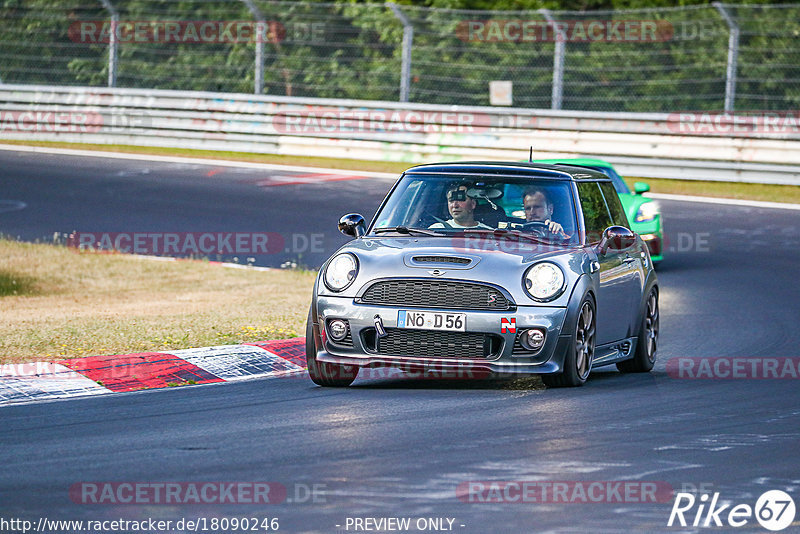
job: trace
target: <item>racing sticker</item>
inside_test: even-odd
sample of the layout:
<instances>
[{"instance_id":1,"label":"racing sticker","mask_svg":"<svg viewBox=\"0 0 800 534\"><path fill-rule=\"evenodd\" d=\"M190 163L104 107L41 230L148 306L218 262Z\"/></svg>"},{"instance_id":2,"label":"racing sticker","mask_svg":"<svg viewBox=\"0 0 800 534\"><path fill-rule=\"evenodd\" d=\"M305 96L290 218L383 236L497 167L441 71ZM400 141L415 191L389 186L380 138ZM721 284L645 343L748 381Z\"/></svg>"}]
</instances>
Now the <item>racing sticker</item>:
<instances>
[{"instance_id":1,"label":"racing sticker","mask_svg":"<svg viewBox=\"0 0 800 534\"><path fill-rule=\"evenodd\" d=\"M277 376L302 371L303 367L297 365L266 350L254 345L221 346L171 351L173 355L183 359L226 381L256 377Z\"/></svg>"},{"instance_id":2,"label":"racing sticker","mask_svg":"<svg viewBox=\"0 0 800 534\"><path fill-rule=\"evenodd\" d=\"M513 316L512 318L501 318L501 333L516 333L516 320Z\"/></svg>"}]
</instances>

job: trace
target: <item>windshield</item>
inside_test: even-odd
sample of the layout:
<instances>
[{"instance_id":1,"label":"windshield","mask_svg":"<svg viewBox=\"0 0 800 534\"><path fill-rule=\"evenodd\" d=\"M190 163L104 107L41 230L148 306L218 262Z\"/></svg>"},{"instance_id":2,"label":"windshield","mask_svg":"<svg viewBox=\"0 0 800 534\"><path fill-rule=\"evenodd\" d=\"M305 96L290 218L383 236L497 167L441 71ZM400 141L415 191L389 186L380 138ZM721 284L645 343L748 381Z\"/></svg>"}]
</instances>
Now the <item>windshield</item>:
<instances>
[{"instance_id":1,"label":"windshield","mask_svg":"<svg viewBox=\"0 0 800 534\"><path fill-rule=\"evenodd\" d=\"M443 236L466 232L481 232L499 237L510 236L560 244L575 244L578 240L573 197L570 182L566 181L540 178L460 176L432 174L411 174L404 177L375 218L372 235L400 234L422 235Z\"/></svg>"},{"instance_id":2,"label":"windshield","mask_svg":"<svg viewBox=\"0 0 800 534\"><path fill-rule=\"evenodd\" d=\"M603 173L611 178L613 185L616 190L618 194L630 194L631 192L627 185L624 181L622 177L612 168L606 167L592 167Z\"/></svg>"}]
</instances>

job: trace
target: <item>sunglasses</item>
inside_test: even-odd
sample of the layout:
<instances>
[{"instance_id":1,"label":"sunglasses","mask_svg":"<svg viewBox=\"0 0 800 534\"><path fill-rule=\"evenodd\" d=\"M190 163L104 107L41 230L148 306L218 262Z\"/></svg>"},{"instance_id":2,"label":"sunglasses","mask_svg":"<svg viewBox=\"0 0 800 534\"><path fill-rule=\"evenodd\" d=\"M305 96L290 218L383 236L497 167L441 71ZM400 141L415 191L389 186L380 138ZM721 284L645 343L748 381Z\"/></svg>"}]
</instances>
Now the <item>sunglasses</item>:
<instances>
[{"instance_id":1,"label":"sunglasses","mask_svg":"<svg viewBox=\"0 0 800 534\"><path fill-rule=\"evenodd\" d=\"M447 201L463 201L467 200L466 190L455 190L448 192L447 197Z\"/></svg>"}]
</instances>

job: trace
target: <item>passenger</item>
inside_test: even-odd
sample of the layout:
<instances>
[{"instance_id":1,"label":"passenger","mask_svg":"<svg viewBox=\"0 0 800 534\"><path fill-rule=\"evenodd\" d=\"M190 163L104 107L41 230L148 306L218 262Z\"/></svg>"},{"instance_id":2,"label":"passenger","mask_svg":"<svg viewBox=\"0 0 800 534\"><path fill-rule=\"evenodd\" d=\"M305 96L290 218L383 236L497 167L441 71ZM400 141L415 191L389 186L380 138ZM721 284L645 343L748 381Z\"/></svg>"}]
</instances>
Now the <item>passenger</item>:
<instances>
[{"instance_id":1,"label":"passenger","mask_svg":"<svg viewBox=\"0 0 800 534\"><path fill-rule=\"evenodd\" d=\"M448 210L451 216L449 220L432 224L429 228L433 229L440 228L448 228L459 229L470 228L491 229L493 228L474 219L474 211L477 205L477 200L467 197L467 191L471 185L466 182L461 182L450 187L447 191L447 202Z\"/></svg>"}]
</instances>

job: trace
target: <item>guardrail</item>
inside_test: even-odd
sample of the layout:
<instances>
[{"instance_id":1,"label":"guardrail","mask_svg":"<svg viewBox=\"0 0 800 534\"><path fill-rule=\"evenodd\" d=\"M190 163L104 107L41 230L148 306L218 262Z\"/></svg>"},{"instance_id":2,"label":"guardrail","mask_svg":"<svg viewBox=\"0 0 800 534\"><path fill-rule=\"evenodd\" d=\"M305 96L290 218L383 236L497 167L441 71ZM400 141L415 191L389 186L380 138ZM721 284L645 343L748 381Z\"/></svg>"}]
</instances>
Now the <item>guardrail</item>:
<instances>
[{"instance_id":1,"label":"guardrail","mask_svg":"<svg viewBox=\"0 0 800 534\"><path fill-rule=\"evenodd\" d=\"M687 113L663 114L589 112L454 106L179 91L12 85L0 85L0 139L30 140L168 147L293 155L415 162L462 159L522 160L533 145L535 158L598 156L613 162L623 174L634 176L800 185L800 130L796 115L737 116Z\"/></svg>"}]
</instances>

